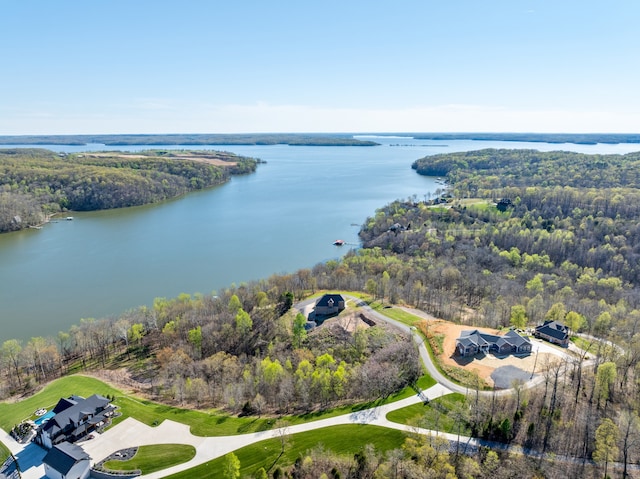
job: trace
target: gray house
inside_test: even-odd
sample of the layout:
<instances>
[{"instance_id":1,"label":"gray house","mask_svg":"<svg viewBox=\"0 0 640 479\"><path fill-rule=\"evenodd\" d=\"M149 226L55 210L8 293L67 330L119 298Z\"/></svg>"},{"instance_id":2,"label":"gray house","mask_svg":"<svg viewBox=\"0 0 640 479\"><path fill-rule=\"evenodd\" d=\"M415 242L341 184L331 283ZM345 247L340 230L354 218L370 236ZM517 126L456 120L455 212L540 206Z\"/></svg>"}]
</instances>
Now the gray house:
<instances>
[{"instance_id":1,"label":"gray house","mask_svg":"<svg viewBox=\"0 0 640 479\"><path fill-rule=\"evenodd\" d=\"M79 446L67 442L63 442L50 449L43 459L46 476L51 479L85 479L89 477L90 473L90 456Z\"/></svg>"},{"instance_id":2,"label":"gray house","mask_svg":"<svg viewBox=\"0 0 640 479\"><path fill-rule=\"evenodd\" d=\"M86 399L76 396L61 399L52 411L56 414L38 428L34 441L45 448L50 449L57 444L67 441L74 442L107 423L115 411L115 407L111 405L108 399L99 395L93 395Z\"/></svg>"},{"instance_id":3,"label":"gray house","mask_svg":"<svg viewBox=\"0 0 640 479\"><path fill-rule=\"evenodd\" d=\"M456 352L462 357L474 355L479 353L490 354L517 354L530 353L532 349L531 342L526 338L522 336L515 331L511 330L504 335L495 335L482 332L478 330L464 330L456 341Z\"/></svg>"},{"instance_id":4,"label":"gray house","mask_svg":"<svg viewBox=\"0 0 640 479\"><path fill-rule=\"evenodd\" d=\"M561 345L566 347L569 343L569 328L561 323L556 321L547 320L543 324L536 327L534 334L534 336L545 340L549 342Z\"/></svg>"},{"instance_id":5,"label":"gray house","mask_svg":"<svg viewBox=\"0 0 640 479\"><path fill-rule=\"evenodd\" d=\"M345 309L345 302L343 297L339 294L326 294L317 301L315 308L315 315L328 315L337 314Z\"/></svg>"}]
</instances>

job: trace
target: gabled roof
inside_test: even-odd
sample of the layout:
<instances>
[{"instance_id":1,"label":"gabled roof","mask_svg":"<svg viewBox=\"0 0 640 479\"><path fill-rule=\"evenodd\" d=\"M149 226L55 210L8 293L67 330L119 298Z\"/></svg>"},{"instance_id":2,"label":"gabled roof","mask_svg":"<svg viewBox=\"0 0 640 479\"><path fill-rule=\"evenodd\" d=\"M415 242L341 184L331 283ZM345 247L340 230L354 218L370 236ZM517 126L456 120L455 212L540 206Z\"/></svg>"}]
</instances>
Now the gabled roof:
<instances>
[{"instance_id":1,"label":"gabled roof","mask_svg":"<svg viewBox=\"0 0 640 479\"><path fill-rule=\"evenodd\" d=\"M77 404L77 401L72 398L61 398L53 410L54 413L57 414L63 411L76 404Z\"/></svg>"},{"instance_id":2,"label":"gabled roof","mask_svg":"<svg viewBox=\"0 0 640 479\"><path fill-rule=\"evenodd\" d=\"M568 334L569 328L561 323L555 321L547 320L541 325L536 327L536 332L561 340L564 340L568 338Z\"/></svg>"},{"instance_id":3,"label":"gabled roof","mask_svg":"<svg viewBox=\"0 0 640 479\"><path fill-rule=\"evenodd\" d=\"M83 421L86 416L95 415L100 410L106 407L109 403L108 399L99 395L93 395L86 399L74 397L78 402L65 408L43 425L43 430L48 432L50 437L55 436L59 431L64 430L67 426L71 424L76 426ZM58 404L59 406L62 402L62 399Z\"/></svg>"},{"instance_id":4,"label":"gabled roof","mask_svg":"<svg viewBox=\"0 0 640 479\"><path fill-rule=\"evenodd\" d=\"M79 446L67 442L63 442L50 449L43 459L43 463L48 465L65 476L73 467L77 463L84 460L90 460L90 456Z\"/></svg>"},{"instance_id":5,"label":"gabled roof","mask_svg":"<svg viewBox=\"0 0 640 479\"><path fill-rule=\"evenodd\" d=\"M458 343L462 344L465 348L470 346L483 347L495 344L496 346L500 347L506 344L519 348L526 344L531 344L528 339L523 337L515 331L511 330L502 336L482 332L478 330L463 330L457 340Z\"/></svg>"},{"instance_id":6,"label":"gabled roof","mask_svg":"<svg viewBox=\"0 0 640 479\"><path fill-rule=\"evenodd\" d=\"M327 306L329 307L338 306L339 302L344 302L344 298L339 294L326 294L320 298L316 304L316 306Z\"/></svg>"},{"instance_id":7,"label":"gabled roof","mask_svg":"<svg viewBox=\"0 0 640 479\"><path fill-rule=\"evenodd\" d=\"M509 343L519 348L523 345L530 344L530 341L515 331L509 330L504 336L505 339L508 339Z\"/></svg>"}]
</instances>

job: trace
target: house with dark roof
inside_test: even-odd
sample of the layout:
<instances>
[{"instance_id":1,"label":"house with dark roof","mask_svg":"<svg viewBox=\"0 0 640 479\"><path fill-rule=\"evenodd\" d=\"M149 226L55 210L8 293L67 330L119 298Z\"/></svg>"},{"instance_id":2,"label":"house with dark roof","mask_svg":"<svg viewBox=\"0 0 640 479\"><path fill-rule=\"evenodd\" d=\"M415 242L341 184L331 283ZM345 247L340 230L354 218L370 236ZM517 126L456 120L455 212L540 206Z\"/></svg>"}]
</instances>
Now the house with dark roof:
<instances>
[{"instance_id":1,"label":"house with dark roof","mask_svg":"<svg viewBox=\"0 0 640 479\"><path fill-rule=\"evenodd\" d=\"M337 314L341 311L345 309L345 302L343 297L339 294L325 294L316 302L315 309L315 315L326 315Z\"/></svg>"},{"instance_id":2,"label":"house with dark roof","mask_svg":"<svg viewBox=\"0 0 640 479\"><path fill-rule=\"evenodd\" d=\"M50 449L43 459L46 476L51 479L87 479L90 475L90 456L79 446L66 442L61 442Z\"/></svg>"},{"instance_id":3,"label":"house with dark roof","mask_svg":"<svg viewBox=\"0 0 640 479\"><path fill-rule=\"evenodd\" d=\"M547 320L543 324L536 327L534 332L534 336L545 340L552 343L558 344L562 346L567 347L569 343L569 328L565 325L556 321Z\"/></svg>"},{"instance_id":4,"label":"house with dark roof","mask_svg":"<svg viewBox=\"0 0 640 479\"><path fill-rule=\"evenodd\" d=\"M505 335L495 335L476 330L464 330L456 340L456 350L457 354L464 357L482 353L487 354L491 353L496 354L522 354L531 352L532 346L530 341L513 330L508 331Z\"/></svg>"},{"instance_id":5,"label":"house with dark roof","mask_svg":"<svg viewBox=\"0 0 640 479\"><path fill-rule=\"evenodd\" d=\"M86 399L76 396L61 399L54 408L55 415L38 427L34 442L50 450L54 445L64 442L74 442L100 427L108 423L115 410L107 398L99 395L93 395Z\"/></svg>"}]
</instances>

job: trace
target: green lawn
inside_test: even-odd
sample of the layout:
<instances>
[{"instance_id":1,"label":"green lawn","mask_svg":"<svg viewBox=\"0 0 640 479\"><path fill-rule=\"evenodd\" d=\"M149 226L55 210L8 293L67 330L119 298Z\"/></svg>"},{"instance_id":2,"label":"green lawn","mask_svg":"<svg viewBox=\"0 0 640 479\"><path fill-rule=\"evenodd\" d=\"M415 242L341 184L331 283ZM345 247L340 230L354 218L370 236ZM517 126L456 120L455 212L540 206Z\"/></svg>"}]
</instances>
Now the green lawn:
<instances>
[{"instance_id":1,"label":"green lawn","mask_svg":"<svg viewBox=\"0 0 640 479\"><path fill-rule=\"evenodd\" d=\"M404 408L389 412L387 415L387 419L393 422L410 425L418 425L425 428L452 433L457 433L457 424L452 413L456 405L465 403L465 395L458 393L452 393L429 402L429 404L418 403ZM463 426L459 432L464 435L470 435L470 430Z\"/></svg>"},{"instance_id":2,"label":"green lawn","mask_svg":"<svg viewBox=\"0 0 640 479\"><path fill-rule=\"evenodd\" d=\"M194 447L189 445L173 444L163 444L161 445L149 445L139 447L137 453L129 460L124 461L116 460L112 460L104 463L104 467L112 471L127 471L140 470L143 474L147 474L168 468L175 465L184 463L195 457L196 451Z\"/></svg>"},{"instance_id":3,"label":"green lawn","mask_svg":"<svg viewBox=\"0 0 640 479\"><path fill-rule=\"evenodd\" d=\"M8 448L0 441L0 466L9 455L11 454Z\"/></svg>"},{"instance_id":4,"label":"green lawn","mask_svg":"<svg viewBox=\"0 0 640 479\"><path fill-rule=\"evenodd\" d=\"M382 452L401 447L406 436L403 432L375 426L355 425L331 426L330 427L290 436L285 449L285 454L277 461L277 465L282 467L292 465L298 457L316 446L321 445L325 448L347 456L351 456L362 449L366 444L373 444L377 450ZM234 452L241 464L241 477L252 477L261 466L267 470L276 462L281 451L281 444L280 439L268 439L240 449ZM171 479L188 479L196 477L200 479L211 479L224 478L223 472L224 456L183 472L168 476Z\"/></svg>"},{"instance_id":5,"label":"green lawn","mask_svg":"<svg viewBox=\"0 0 640 479\"><path fill-rule=\"evenodd\" d=\"M215 410L205 412L174 407L126 395L120 391L96 379L84 376L73 375L58 379L33 396L17 403L0 403L0 426L7 432L16 424L31 417L36 409L43 407L51 409L61 397L67 397L73 394L87 397L95 393L115 396L114 404L118 406L122 415L113 419L113 425L117 425L128 417L132 417L150 426L157 426L167 418L190 426L192 434L199 436L217 436L243 434L268 430L274 427L276 419L268 417L246 417L240 418ZM285 417L286 421L292 424L296 424L338 416L406 398L417 392L408 386L403 390L387 398L365 403L360 403L302 415ZM426 374L417 382L423 390L436 382Z\"/></svg>"},{"instance_id":6,"label":"green lawn","mask_svg":"<svg viewBox=\"0 0 640 479\"><path fill-rule=\"evenodd\" d=\"M64 377L52 382L35 395L16 403L8 403L4 402L0 403L0 427L7 432L13 428L13 426L33 416L34 411L40 408L45 408L50 409L55 406L61 397L67 397L73 394L87 397L93 394L99 394L103 395L112 394L118 395L123 393L96 379L84 376L75 375Z\"/></svg>"},{"instance_id":7,"label":"green lawn","mask_svg":"<svg viewBox=\"0 0 640 479\"><path fill-rule=\"evenodd\" d=\"M370 304L371 308L384 315L392 319L402 323L408 326L413 326L422 321L424 321L424 319L407 312L399 308L383 304L379 302L374 302Z\"/></svg>"}]
</instances>

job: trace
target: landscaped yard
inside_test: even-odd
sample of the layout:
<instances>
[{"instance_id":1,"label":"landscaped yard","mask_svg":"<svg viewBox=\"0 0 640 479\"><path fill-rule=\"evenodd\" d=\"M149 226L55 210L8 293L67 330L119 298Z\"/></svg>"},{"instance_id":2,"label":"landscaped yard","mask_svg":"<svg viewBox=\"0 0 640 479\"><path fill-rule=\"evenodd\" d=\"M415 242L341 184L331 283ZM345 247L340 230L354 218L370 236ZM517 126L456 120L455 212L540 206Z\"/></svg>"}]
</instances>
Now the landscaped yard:
<instances>
[{"instance_id":1,"label":"landscaped yard","mask_svg":"<svg viewBox=\"0 0 640 479\"><path fill-rule=\"evenodd\" d=\"M1 442L0 443L0 466L4 461L10 454L10 452L8 448Z\"/></svg>"},{"instance_id":2,"label":"landscaped yard","mask_svg":"<svg viewBox=\"0 0 640 479\"><path fill-rule=\"evenodd\" d=\"M139 447L135 455L130 459L125 461L115 460L111 460L104 463L104 467L112 471L132 471L138 469L144 474L148 474L189 461L195 456L196 452L195 448L189 445L173 444L163 444L161 445L149 445Z\"/></svg>"},{"instance_id":3,"label":"landscaped yard","mask_svg":"<svg viewBox=\"0 0 640 479\"><path fill-rule=\"evenodd\" d=\"M458 432L456 417L456 409L464 404L466 400L464 394L452 393L429 402L429 404L418 403L404 408L389 412L387 415L388 420L401 424L414 425L425 428L443 432L454 433ZM465 435L470 435L471 431L464 425L460 428L460 434Z\"/></svg>"},{"instance_id":4,"label":"landscaped yard","mask_svg":"<svg viewBox=\"0 0 640 479\"><path fill-rule=\"evenodd\" d=\"M74 375L61 378L48 384L45 388L33 396L15 403L0 402L0 427L8 433L13 427L13 426L31 417L36 410L42 408L50 409L54 407L60 398L72 395L79 395L84 397L88 397L93 394L108 395L118 395L122 394L120 391L96 379L85 376Z\"/></svg>"},{"instance_id":5,"label":"landscaped yard","mask_svg":"<svg viewBox=\"0 0 640 479\"><path fill-rule=\"evenodd\" d=\"M199 436L218 436L242 434L273 429L276 419L267 417L247 417L239 418L214 409L209 412L179 408L127 395L97 379L85 376L74 375L62 378L52 382L41 391L28 399L15 403L0 403L0 426L7 432L16 424L32 416L35 410L43 407L50 409L62 398L74 394L86 397L96 394L115 396L114 404L119 407L120 416L113 419L114 426L128 417L132 417L150 426L156 426L166 419L189 425L193 434ZM406 398L417 392L409 387L388 398L370 402L344 406L297 416L289 416L284 418L290 425L332 417L357 411ZM436 383L430 376L425 375L417 382L420 388L425 389Z\"/></svg>"},{"instance_id":6,"label":"landscaped yard","mask_svg":"<svg viewBox=\"0 0 640 479\"><path fill-rule=\"evenodd\" d=\"M352 456L367 444L373 444L377 450L382 452L401 447L405 437L404 433L399 431L375 426L355 425L344 425L325 428L319 430L296 434L287 438L284 454L275 465L283 467L293 464L297 458L311 449L320 445L326 449L348 456ZM266 471L276 462L281 451L281 439L268 439L234 451L241 464L241 477L252 477L262 466ZM223 465L226 458L222 457L191 469L167 477L166 479L214 479L224 479Z\"/></svg>"}]
</instances>

